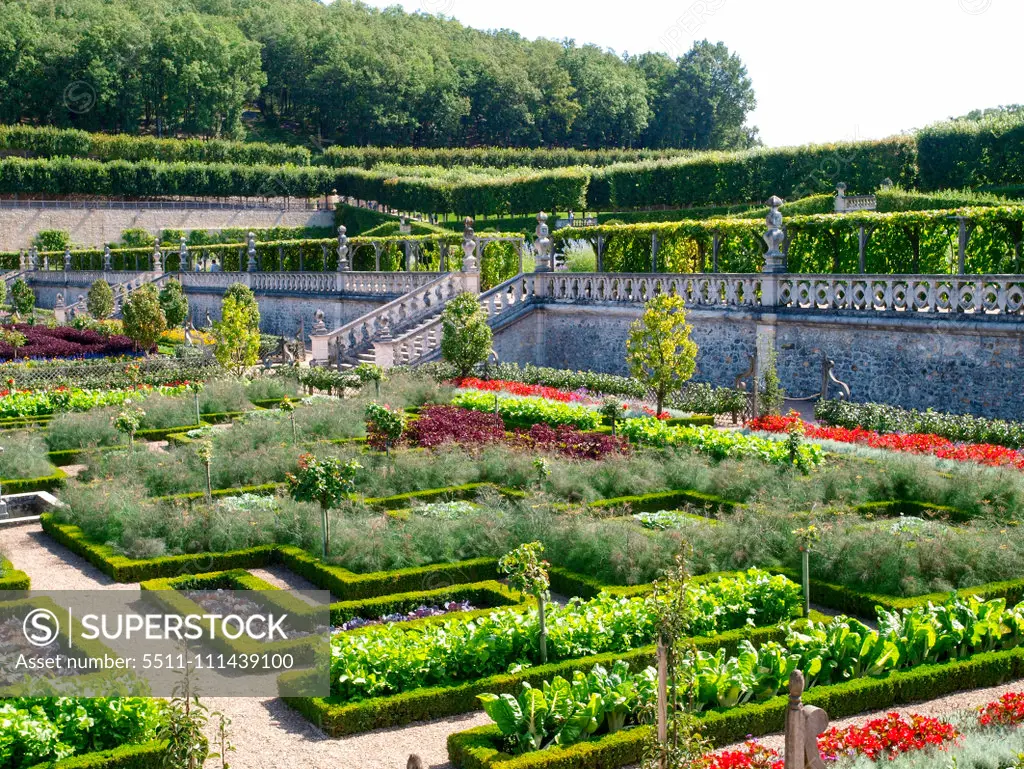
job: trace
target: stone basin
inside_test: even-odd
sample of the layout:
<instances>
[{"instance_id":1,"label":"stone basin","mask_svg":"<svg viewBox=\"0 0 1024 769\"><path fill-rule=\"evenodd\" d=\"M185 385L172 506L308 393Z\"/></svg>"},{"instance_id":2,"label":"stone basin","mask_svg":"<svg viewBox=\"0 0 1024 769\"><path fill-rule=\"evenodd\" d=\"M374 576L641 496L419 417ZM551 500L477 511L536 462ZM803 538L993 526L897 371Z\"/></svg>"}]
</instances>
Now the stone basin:
<instances>
[{"instance_id":1,"label":"stone basin","mask_svg":"<svg viewBox=\"0 0 1024 769\"><path fill-rule=\"evenodd\" d=\"M34 492L21 494L5 495L1 498L6 506L6 510L0 506L0 526L36 520L40 515L61 506L60 501L49 492Z\"/></svg>"}]
</instances>

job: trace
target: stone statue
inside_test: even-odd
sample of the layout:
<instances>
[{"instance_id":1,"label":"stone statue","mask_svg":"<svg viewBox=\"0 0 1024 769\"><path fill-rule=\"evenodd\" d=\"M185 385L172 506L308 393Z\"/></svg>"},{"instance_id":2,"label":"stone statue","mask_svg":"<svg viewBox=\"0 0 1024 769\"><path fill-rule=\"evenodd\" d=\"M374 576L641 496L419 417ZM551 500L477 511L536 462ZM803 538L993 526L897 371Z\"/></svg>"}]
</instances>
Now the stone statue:
<instances>
[{"instance_id":1,"label":"stone statue","mask_svg":"<svg viewBox=\"0 0 1024 769\"><path fill-rule=\"evenodd\" d=\"M255 240L255 235L251 230L248 234L247 252L248 251L247 271L251 273L256 272L258 268L256 247Z\"/></svg>"},{"instance_id":2,"label":"stone statue","mask_svg":"<svg viewBox=\"0 0 1024 769\"><path fill-rule=\"evenodd\" d=\"M179 241L179 271L188 270L189 266L189 253L186 238L183 234Z\"/></svg>"},{"instance_id":3,"label":"stone statue","mask_svg":"<svg viewBox=\"0 0 1024 769\"><path fill-rule=\"evenodd\" d=\"M349 248L347 234L347 228L343 225L338 227L338 242L337 253L338 257L337 264L337 272L349 271L351 267L348 260Z\"/></svg>"},{"instance_id":4,"label":"stone statue","mask_svg":"<svg viewBox=\"0 0 1024 769\"><path fill-rule=\"evenodd\" d=\"M478 241L473 228L474 223L472 218L466 217L464 221L464 228L462 250L463 248L464 256L462 263L462 272L476 272L478 268L478 262L476 256Z\"/></svg>"},{"instance_id":5,"label":"stone statue","mask_svg":"<svg viewBox=\"0 0 1024 769\"><path fill-rule=\"evenodd\" d=\"M417 754L412 754L409 758L407 764L407 769L425 769L425 766L421 758Z\"/></svg>"},{"instance_id":6,"label":"stone statue","mask_svg":"<svg viewBox=\"0 0 1024 769\"><path fill-rule=\"evenodd\" d=\"M772 196L767 202L770 210L766 218L768 228L763 237L768 247L765 257L763 272L768 273L780 273L785 272L784 256L780 248L786 237L782 228L783 218L779 209L785 202L777 196Z\"/></svg>"},{"instance_id":7,"label":"stone statue","mask_svg":"<svg viewBox=\"0 0 1024 769\"><path fill-rule=\"evenodd\" d=\"M112 267L112 257L111 250L109 245L105 245L104 249L103 262L103 271L111 271Z\"/></svg>"},{"instance_id":8,"label":"stone statue","mask_svg":"<svg viewBox=\"0 0 1024 769\"><path fill-rule=\"evenodd\" d=\"M155 239L154 251L152 257L152 271L162 275L163 270L162 259L162 253L160 247L160 243L159 239Z\"/></svg>"},{"instance_id":9,"label":"stone statue","mask_svg":"<svg viewBox=\"0 0 1024 769\"><path fill-rule=\"evenodd\" d=\"M208 329L212 329L213 323L209 310L207 309L205 313L205 319L206 323L205 328Z\"/></svg>"},{"instance_id":10,"label":"stone statue","mask_svg":"<svg viewBox=\"0 0 1024 769\"><path fill-rule=\"evenodd\" d=\"M311 334L319 336L326 335L328 332L325 322L325 312L321 309L317 309L314 314L314 324Z\"/></svg>"},{"instance_id":11,"label":"stone statue","mask_svg":"<svg viewBox=\"0 0 1024 769\"><path fill-rule=\"evenodd\" d=\"M789 703L786 716L785 747L785 769L825 769L825 764L820 755L817 744L817 737L826 731L830 722L826 712L819 708L804 705L801 699L805 686L805 680L802 672L796 669L791 675L789 685Z\"/></svg>"},{"instance_id":12,"label":"stone statue","mask_svg":"<svg viewBox=\"0 0 1024 769\"><path fill-rule=\"evenodd\" d=\"M534 244L534 249L536 253L535 272L551 272L553 269L552 242L550 238L550 231L547 223L548 215L543 211L537 214L537 220L538 224L535 232L536 238Z\"/></svg>"},{"instance_id":13,"label":"stone statue","mask_svg":"<svg viewBox=\"0 0 1024 769\"><path fill-rule=\"evenodd\" d=\"M64 271L68 273L71 269L72 256L70 247L66 247L64 254Z\"/></svg>"}]
</instances>

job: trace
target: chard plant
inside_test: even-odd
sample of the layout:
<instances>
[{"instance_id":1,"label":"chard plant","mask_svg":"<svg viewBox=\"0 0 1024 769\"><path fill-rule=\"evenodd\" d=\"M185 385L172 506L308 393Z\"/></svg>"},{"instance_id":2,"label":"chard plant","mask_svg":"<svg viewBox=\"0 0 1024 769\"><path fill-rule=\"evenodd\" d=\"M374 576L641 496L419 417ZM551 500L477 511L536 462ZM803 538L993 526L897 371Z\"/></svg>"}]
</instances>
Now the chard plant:
<instances>
[{"instance_id":1,"label":"chard plant","mask_svg":"<svg viewBox=\"0 0 1024 769\"><path fill-rule=\"evenodd\" d=\"M547 633L545 621L545 603L549 596L550 580L548 570L551 565L540 557L544 551L544 545L538 541L519 547L499 559L499 570L508 576L509 587L521 593L533 595L537 601L539 622L539 643L541 664L547 664Z\"/></svg>"}]
</instances>

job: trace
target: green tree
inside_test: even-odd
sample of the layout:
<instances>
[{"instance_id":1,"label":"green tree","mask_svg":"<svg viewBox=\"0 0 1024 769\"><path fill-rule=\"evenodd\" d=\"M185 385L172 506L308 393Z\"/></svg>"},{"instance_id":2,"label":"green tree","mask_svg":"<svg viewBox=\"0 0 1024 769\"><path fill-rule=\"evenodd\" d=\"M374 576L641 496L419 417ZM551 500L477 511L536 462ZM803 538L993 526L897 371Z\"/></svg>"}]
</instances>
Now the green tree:
<instances>
[{"instance_id":1,"label":"green tree","mask_svg":"<svg viewBox=\"0 0 1024 769\"><path fill-rule=\"evenodd\" d=\"M785 394L780 381L777 370L777 352L773 349L768 352L764 365L763 382L759 403L759 416L774 415L781 415L784 406Z\"/></svg>"},{"instance_id":2,"label":"green tree","mask_svg":"<svg viewBox=\"0 0 1024 769\"><path fill-rule=\"evenodd\" d=\"M25 345L27 341L27 336L12 328L10 329L0 329L0 342L4 343L12 347L12 360L17 360L19 349Z\"/></svg>"},{"instance_id":3,"label":"green tree","mask_svg":"<svg viewBox=\"0 0 1024 769\"><path fill-rule=\"evenodd\" d=\"M47 251L50 252L62 251L71 245L70 233L64 230L43 229L37 232L33 240L33 245L41 252Z\"/></svg>"},{"instance_id":4,"label":"green tree","mask_svg":"<svg viewBox=\"0 0 1024 769\"><path fill-rule=\"evenodd\" d=\"M215 353L216 358L221 365L238 375L244 374L245 370L257 363L259 358L260 338L260 314L257 302L251 289L238 282L228 288L222 301L221 320L214 323L214 332L217 342Z\"/></svg>"},{"instance_id":5,"label":"green tree","mask_svg":"<svg viewBox=\"0 0 1024 769\"><path fill-rule=\"evenodd\" d=\"M22 279L18 278L12 285L11 290L11 299L13 308L18 315L25 316L32 312L35 306L35 295L31 287Z\"/></svg>"},{"instance_id":6,"label":"green tree","mask_svg":"<svg viewBox=\"0 0 1024 769\"><path fill-rule=\"evenodd\" d=\"M0 307L4 306L7 296L7 285L5 281L0 280Z\"/></svg>"},{"instance_id":7,"label":"green tree","mask_svg":"<svg viewBox=\"0 0 1024 769\"><path fill-rule=\"evenodd\" d=\"M188 301L181 283L175 279L168 279L160 292L159 299L169 328L178 328L183 324L188 316L189 306Z\"/></svg>"},{"instance_id":8,"label":"green tree","mask_svg":"<svg viewBox=\"0 0 1024 769\"><path fill-rule=\"evenodd\" d=\"M155 286L151 284L145 284L131 293L122 306L122 316L125 334L135 342L137 349L148 352L154 348L161 335L167 328L166 319L160 305L158 293Z\"/></svg>"},{"instance_id":9,"label":"green tree","mask_svg":"<svg viewBox=\"0 0 1024 769\"><path fill-rule=\"evenodd\" d=\"M486 360L492 350L492 335L486 312L476 297L469 293L462 293L449 302L442 313L442 331L441 352L444 359L454 365L462 378L469 376L472 372L474 366Z\"/></svg>"},{"instance_id":10,"label":"green tree","mask_svg":"<svg viewBox=\"0 0 1024 769\"><path fill-rule=\"evenodd\" d=\"M134 441L135 435L139 429L145 413L142 409L132 405L129 401L123 407L114 418L113 423L116 430L128 437L130 450L134 448Z\"/></svg>"},{"instance_id":11,"label":"green tree","mask_svg":"<svg viewBox=\"0 0 1024 769\"><path fill-rule=\"evenodd\" d=\"M549 571L550 564L539 557L545 552L542 542L533 542L519 547L502 557L498 563L499 571L507 575L510 588L535 597L538 605L539 627L539 640L541 663L547 664L547 635L545 619L545 605L550 584Z\"/></svg>"},{"instance_id":12,"label":"green tree","mask_svg":"<svg viewBox=\"0 0 1024 769\"><path fill-rule=\"evenodd\" d=\"M632 324L626 346L626 359L632 375L647 385L655 397L659 416L663 411L666 397L677 390L692 377L696 366L697 345L690 337L692 327L686 323L683 299L677 295L659 294L647 302L642 317Z\"/></svg>"},{"instance_id":13,"label":"green tree","mask_svg":"<svg viewBox=\"0 0 1024 769\"><path fill-rule=\"evenodd\" d=\"M322 516L322 553L324 561L328 558L330 534L329 510L339 507L355 489L355 477L362 467L355 459L343 464L337 457L318 458L311 454L300 456L298 471L294 474L287 474L287 481L292 498L301 502L315 502L320 505Z\"/></svg>"},{"instance_id":14,"label":"green tree","mask_svg":"<svg viewBox=\"0 0 1024 769\"><path fill-rule=\"evenodd\" d=\"M88 292L86 305L90 315L97 320L105 320L110 317L114 310L114 296L112 288L107 281L100 279L92 283Z\"/></svg>"}]
</instances>

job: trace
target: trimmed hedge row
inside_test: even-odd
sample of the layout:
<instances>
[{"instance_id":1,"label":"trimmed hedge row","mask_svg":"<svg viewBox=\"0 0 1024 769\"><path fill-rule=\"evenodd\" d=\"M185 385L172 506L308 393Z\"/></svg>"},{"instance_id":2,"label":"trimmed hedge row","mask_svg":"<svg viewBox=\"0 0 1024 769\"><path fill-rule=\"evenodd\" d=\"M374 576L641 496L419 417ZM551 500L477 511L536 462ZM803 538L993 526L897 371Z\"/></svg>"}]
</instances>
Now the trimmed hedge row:
<instances>
[{"instance_id":1,"label":"trimmed hedge row","mask_svg":"<svg viewBox=\"0 0 1024 769\"><path fill-rule=\"evenodd\" d=\"M203 553L167 556L145 560L133 560L117 553L112 547L90 541L76 525L57 523L52 514L45 514L40 517L44 532L60 544L82 557L119 583L132 583L192 574L197 575L263 567L278 562L318 586L347 601L375 598L398 593L422 591L425 585L474 583L495 580L497 576L497 560L484 558L461 562L383 572L358 574L342 568L323 564L297 547L266 545L224 553Z\"/></svg>"},{"instance_id":2,"label":"trimmed hedge row","mask_svg":"<svg viewBox=\"0 0 1024 769\"><path fill-rule=\"evenodd\" d=\"M633 670L640 670L654 663L656 655L654 646L624 652L610 653L534 667L514 674L502 674L459 685L425 688L390 696L373 698L354 703L341 704L334 698L283 698L286 703L334 738L374 730L471 712L481 709L476 695L488 692L514 694L520 692L523 682L539 687L543 681L559 675L571 678L574 671L588 672L597 664L608 666L619 660L625 660ZM749 639L756 645L783 639L785 633L780 626L766 628L742 629L711 636L693 638L696 648L710 651L723 648L733 654L742 640Z\"/></svg>"},{"instance_id":3,"label":"trimmed hedge row","mask_svg":"<svg viewBox=\"0 0 1024 769\"><path fill-rule=\"evenodd\" d=\"M81 755L57 761L51 761L35 765L32 769L161 769L164 765L164 755L167 747L166 742L152 742L141 745L127 745L101 752Z\"/></svg>"},{"instance_id":4,"label":"trimmed hedge row","mask_svg":"<svg viewBox=\"0 0 1024 769\"><path fill-rule=\"evenodd\" d=\"M0 559L0 591L25 591L30 590L31 584L30 578L26 573L16 570L11 562L5 559Z\"/></svg>"},{"instance_id":5,"label":"trimmed hedge row","mask_svg":"<svg viewBox=\"0 0 1024 769\"><path fill-rule=\"evenodd\" d=\"M1024 649L1018 648L1009 651L982 653L965 660L935 665L925 665L906 671L895 672L884 678L865 678L834 685L808 689L803 696L803 703L823 708L833 720L869 711L887 709L897 705L930 700L959 691L996 686L1024 676ZM615 769L639 762L654 727L639 727L562 749L557 748L514 757L501 752L501 734L497 726L486 726L451 735L448 739L449 756L454 766L463 769ZM726 710L708 711L698 716L703 726L702 734L718 747L783 730L789 697L781 696L767 701Z\"/></svg>"},{"instance_id":6,"label":"trimmed hedge row","mask_svg":"<svg viewBox=\"0 0 1024 769\"><path fill-rule=\"evenodd\" d=\"M938 592L909 597L895 596L866 592L816 579L811 575L811 601L852 616L874 617L877 607L891 611L900 611L930 604L943 604L955 594L975 596L982 600L1005 599L1009 607L1024 600L1024 578L988 583L951 592ZM780 574L797 582L802 582L802 577L797 570L781 567L769 569L772 573Z\"/></svg>"},{"instance_id":7,"label":"trimmed hedge row","mask_svg":"<svg viewBox=\"0 0 1024 769\"><path fill-rule=\"evenodd\" d=\"M4 494L11 494L28 493L40 491L50 491L62 487L67 477L66 473L58 467L52 475L25 479L5 479L0 482Z\"/></svg>"}]
</instances>

